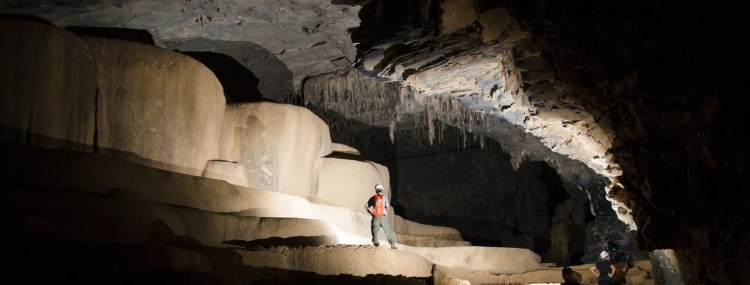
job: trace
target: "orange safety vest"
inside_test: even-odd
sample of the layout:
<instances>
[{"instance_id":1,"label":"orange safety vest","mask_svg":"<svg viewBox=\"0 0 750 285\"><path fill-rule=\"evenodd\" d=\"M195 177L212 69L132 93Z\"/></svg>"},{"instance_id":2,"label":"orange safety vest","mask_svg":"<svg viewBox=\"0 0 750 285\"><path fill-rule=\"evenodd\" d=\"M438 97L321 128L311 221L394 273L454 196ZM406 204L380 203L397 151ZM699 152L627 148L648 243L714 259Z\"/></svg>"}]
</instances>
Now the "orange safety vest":
<instances>
[{"instance_id":1,"label":"orange safety vest","mask_svg":"<svg viewBox=\"0 0 750 285\"><path fill-rule=\"evenodd\" d=\"M378 195L377 194L373 197L374 202L373 209L373 216L381 216L386 213L385 208L385 203L384 196Z\"/></svg>"}]
</instances>

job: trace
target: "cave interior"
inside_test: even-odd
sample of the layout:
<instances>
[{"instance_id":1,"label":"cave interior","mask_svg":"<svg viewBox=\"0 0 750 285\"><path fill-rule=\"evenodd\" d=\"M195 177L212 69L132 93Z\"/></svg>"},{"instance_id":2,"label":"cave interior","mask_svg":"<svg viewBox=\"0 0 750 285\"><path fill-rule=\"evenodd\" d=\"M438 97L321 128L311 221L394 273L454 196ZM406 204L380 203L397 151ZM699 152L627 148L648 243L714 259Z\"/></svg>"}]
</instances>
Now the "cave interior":
<instances>
[{"instance_id":1,"label":"cave interior","mask_svg":"<svg viewBox=\"0 0 750 285\"><path fill-rule=\"evenodd\" d=\"M7 272L42 282L71 277L85 283L154 281L220 284L313 281L322 283L341 282L326 275L256 267L240 275L238 265L227 261L222 275L203 275L192 269L170 271L161 265L168 249L135 243L117 247L108 242L118 240L119 228L78 229L99 223L71 212L94 213L101 207L119 207L104 198L145 201L152 196L117 187L86 191L122 178L109 172L133 171L128 187L160 188L156 180L179 185L171 173L225 180L231 184L301 196L312 203L342 206L348 194L326 195L321 185L339 185L301 170L309 157L317 155L310 168L323 172L333 159L378 164L390 176L387 185L394 214L415 223L455 229L470 246L522 248L537 254L542 264L570 266L596 263L605 235L618 242L630 261L648 261L662 268L657 284L750 284L747 240L750 214L745 137L750 122L741 102L737 2L691 3L676 1L627 1L351 0L205 1L87 0L33 1L9 0L0 5L0 90L4 240L6 252L19 262ZM187 249L201 245L156 221L148 226L150 236ZM439 282L437 277L403 280L387 274L376 279L346 279L352 283ZM168 171L154 174L89 154L113 158ZM268 150L280 150L276 161L240 161ZM227 178L207 176L209 168L230 176L240 164L248 174ZM224 248L201 249L213 262L228 254ZM273 247L273 241L233 241L252 248ZM97 256L129 256L120 251L134 251L133 259L103 262ZM250 126L226 137L227 124ZM329 146L302 147L302 143L329 140ZM140 271L118 271L137 262ZM154 93L155 103L135 97ZM220 213L242 213L248 209L223 209ZM107 242L80 235L101 234ZM260 115L240 118L238 114L257 111ZM40 258L55 264L39 269ZM277 127L288 119L303 122ZM340 190L372 192L370 188Z\"/></svg>"}]
</instances>

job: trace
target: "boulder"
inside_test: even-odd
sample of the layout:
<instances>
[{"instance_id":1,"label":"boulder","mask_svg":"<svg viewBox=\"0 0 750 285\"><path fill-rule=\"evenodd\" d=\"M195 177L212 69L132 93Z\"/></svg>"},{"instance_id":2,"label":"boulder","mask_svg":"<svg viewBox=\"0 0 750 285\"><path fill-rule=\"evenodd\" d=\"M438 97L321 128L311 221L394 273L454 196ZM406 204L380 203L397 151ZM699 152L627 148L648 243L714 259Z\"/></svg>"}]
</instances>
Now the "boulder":
<instances>
[{"instance_id":1,"label":"boulder","mask_svg":"<svg viewBox=\"0 0 750 285\"><path fill-rule=\"evenodd\" d=\"M105 154L166 170L198 176L202 174L207 162L218 157L220 129L225 103L222 86L212 72L199 62L187 56L158 47L128 41L84 36L83 40L89 45L96 60L100 84L97 118L97 142L99 151Z\"/></svg>"},{"instance_id":2,"label":"boulder","mask_svg":"<svg viewBox=\"0 0 750 285\"><path fill-rule=\"evenodd\" d=\"M95 129L96 95L98 86L95 60L86 44L74 34L51 25L17 19L0 18L0 89L0 140L11 141L50 148L69 149L83 151L93 151Z\"/></svg>"}]
</instances>

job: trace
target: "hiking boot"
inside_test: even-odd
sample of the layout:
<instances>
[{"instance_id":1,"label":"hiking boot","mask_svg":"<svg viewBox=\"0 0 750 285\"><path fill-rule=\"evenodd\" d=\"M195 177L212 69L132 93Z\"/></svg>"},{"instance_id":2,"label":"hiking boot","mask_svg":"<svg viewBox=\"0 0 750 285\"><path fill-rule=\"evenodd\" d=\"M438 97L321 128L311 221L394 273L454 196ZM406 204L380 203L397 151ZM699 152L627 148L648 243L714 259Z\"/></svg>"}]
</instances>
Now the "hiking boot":
<instances>
[{"instance_id":1,"label":"hiking boot","mask_svg":"<svg viewBox=\"0 0 750 285\"><path fill-rule=\"evenodd\" d=\"M374 246L378 247L379 245L379 243L375 243Z\"/></svg>"},{"instance_id":2,"label":"hiking boot","mask_svg":"<svg viewBox=\"0 0 750 285\"><path fill-rule=\"evenodd\" d=\"M397 248L394 243L392 246L391 244L391 249L397 249Z\"/></svg>"}]
</instances>

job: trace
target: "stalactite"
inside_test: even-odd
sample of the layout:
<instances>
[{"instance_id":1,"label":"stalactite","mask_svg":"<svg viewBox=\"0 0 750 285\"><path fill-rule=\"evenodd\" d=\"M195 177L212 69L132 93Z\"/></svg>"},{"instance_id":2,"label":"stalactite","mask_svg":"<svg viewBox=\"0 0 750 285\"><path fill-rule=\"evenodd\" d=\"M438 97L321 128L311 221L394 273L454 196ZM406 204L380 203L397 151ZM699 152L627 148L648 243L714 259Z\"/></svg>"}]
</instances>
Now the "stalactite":
<instances>
[{"instance_id":1,"label":"stalactite","mask_svg":"<svg viewBox=\"0 0 750 285\"><path fill-rule=\"evenodd\" d=\"M485 124L487 133L490 127L484 122L484 115L469 108L452 95L434 96L416 96L417 90L410 86L404 86L397 82L378 82L373 78L363 76L353 67L309 78L303 84L304 104L326 120L335 131L354 133L358 132L350 123L334 121L339 119L328 118L325 114L331 112L337 113L349 120L357 120L372 126L388 128L388 137L395 145L397 134L402 133L408 138L421 144L423 140L432 145L443 140L448 125L458 128L463 139L462 147L468 146L468 136L474 132L476 127ZM400 125L404 114L409 114L412 127ZM419 113L411 113L416 106L424 107L424 111Z\"/></svg>"},{"instance_id":2,"label":"stalactite","mask_svg":"<svg viewBox=\"0 0 750 285\"><path fill-rule=\"evenodd\" d=\"M396 122L394 119L389 125L389 136L392 143L395 144L395 136Z\"/></svg>"}]
</instances>

